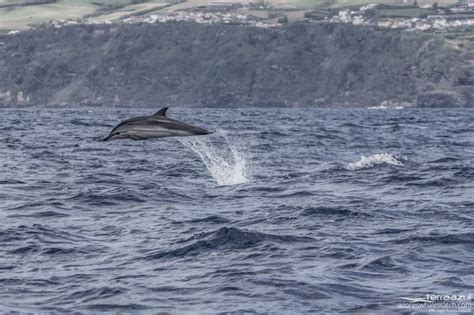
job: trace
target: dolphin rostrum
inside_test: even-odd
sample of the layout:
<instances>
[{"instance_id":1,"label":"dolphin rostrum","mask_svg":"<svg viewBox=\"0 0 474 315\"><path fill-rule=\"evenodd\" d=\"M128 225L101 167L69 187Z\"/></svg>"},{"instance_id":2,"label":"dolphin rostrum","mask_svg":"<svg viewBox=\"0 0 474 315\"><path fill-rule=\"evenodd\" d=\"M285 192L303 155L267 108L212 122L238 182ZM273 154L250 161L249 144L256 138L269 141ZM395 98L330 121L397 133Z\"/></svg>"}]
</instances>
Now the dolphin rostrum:
<instances>
[{"instance_id":1,"label":"dolphin rostrum","mask_svg":"<svg viewBox=\"0 0 474 315\"><path fill-rule=\"evenodd\" d=\"M136 140L140 140L154 138L159 138L173 136L183 136L204 135L213 133L205 129L187 124L167 117L166 114L168 107L166 107L152 115L131 118L120 123L112 129L110 133L104 140L104 141L129 138Z\"/></svg>"}]
</instances>

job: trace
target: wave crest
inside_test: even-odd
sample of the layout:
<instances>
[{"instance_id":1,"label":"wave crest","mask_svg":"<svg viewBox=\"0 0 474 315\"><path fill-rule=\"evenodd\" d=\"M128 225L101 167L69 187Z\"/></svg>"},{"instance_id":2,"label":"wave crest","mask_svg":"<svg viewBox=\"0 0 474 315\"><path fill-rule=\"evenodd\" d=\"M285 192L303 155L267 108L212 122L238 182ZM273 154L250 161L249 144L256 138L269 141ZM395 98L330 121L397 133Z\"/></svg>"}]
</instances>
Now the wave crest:
<instances>
[{"instance_id":1,"label":"wave crest","mask_svg":"<svg viewBox=\"0 0 474 315\"><path fill-rule=\"evenodd\" d=\"M374 166L386 164L391 165L402 166L403 164L396 155L392 154L384 153L376 154L366 157L362 155L360 160L358 161L347 164L346 169L353 171L368 168L374 167Z\"/></svg>"},{"instance_id":2,"label":"wave crest","mask_svg":"<svg viewBox=\"0 0 474 315\"><path fill-rule=\"evenodd\" d=\"M183 257L189 255L193 256L209 250L217 250L225 248L239 249L243 249L255 246L263 242L289 243L298 242L311 242L315 240L309 237L290 235L280 235L270 234L253 231L243 230L233 227L223 227L215 231L195 236L182 242L185 243L191 242L187 245L181 245L178 247L173 249L156 252L146 257L146 259L175 258Z\"/></svg>"}]
</instances>

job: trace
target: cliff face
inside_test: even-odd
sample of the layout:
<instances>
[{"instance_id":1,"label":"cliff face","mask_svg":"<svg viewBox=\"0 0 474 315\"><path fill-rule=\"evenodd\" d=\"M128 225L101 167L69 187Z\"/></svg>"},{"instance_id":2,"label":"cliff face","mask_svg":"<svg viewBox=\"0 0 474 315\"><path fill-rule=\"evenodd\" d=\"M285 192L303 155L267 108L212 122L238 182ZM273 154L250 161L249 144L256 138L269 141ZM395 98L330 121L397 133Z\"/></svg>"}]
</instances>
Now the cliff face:
<instances>
[{"instance_id":1,"label":"cliff face","mask_svg":"<svg viewBox=\"0 0 474 315\"><path fill-rule=\"evenodd\" d=\"M474 55L471 48L430 35L381 30L338 24L291 24L284 28L270 29L237 26L170 23L102 26L83 25L33 30L13 35L0 35L0 106L38 104L154 105L261 106L319 106L342 105L376 106L384 102L388 104L409 104L421 106L474 106Z\"/></svg>"}]
</instances>

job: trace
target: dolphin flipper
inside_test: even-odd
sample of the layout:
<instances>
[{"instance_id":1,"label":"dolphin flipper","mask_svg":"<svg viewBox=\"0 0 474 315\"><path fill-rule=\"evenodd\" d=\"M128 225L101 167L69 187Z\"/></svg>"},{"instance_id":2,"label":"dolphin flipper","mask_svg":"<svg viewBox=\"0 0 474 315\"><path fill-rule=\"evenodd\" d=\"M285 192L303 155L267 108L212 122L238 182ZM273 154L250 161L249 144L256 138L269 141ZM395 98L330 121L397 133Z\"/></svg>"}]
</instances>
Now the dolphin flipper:
<instances>
[{"instance_id":1,"label":"dolphin flipper","mask_svg":"<svg viewBox=\"0 0 474 315\"><path fill-rule=\"evenodd\" d=\"M104 137L103 141L109 141L113 136L118 134L119 133L114 133L113 135L112 133L110 134L105 138Z\"/></svg>"},{"instance_id":2,"label":"dolphin flipper","mask_svg":"<svg viewBox=\"0 0 474 315\"><path fill-rule=\"evenodd\" d=\"M131 138L133 140L143 140L148 138L137 136L139 135L132 134L128 136L130 137L128 138Z\"/></svg>"}]
</instances>

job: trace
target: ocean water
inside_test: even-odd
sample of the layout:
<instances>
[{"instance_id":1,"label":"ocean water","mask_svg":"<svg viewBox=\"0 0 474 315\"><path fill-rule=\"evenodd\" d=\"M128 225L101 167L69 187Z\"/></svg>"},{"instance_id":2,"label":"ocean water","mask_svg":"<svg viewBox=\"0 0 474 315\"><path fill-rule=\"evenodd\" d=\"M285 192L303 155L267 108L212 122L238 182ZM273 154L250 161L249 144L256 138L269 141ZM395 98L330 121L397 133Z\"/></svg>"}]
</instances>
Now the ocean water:
<instances>
[{"instance_id":1,"label":"ocean water","mask_svg":"<svg viewBox=\"0 0 474 315\"><path fill-rule=\"evenodd\" d=\"M463 295L472 294L474 283L474 110L369 109L198 109L170 108L168 116L216 131L210 136L142 141L129 140L100 142L117 122L128 117L152 113L159 108L117 109L92 108L64 109L0 109L0 311L48 313L75 311L79 313L202 313L235 312L288 314L325 313L399 313L402 302L423 297L427 294Z\"/></svg>"}]
</instances>

